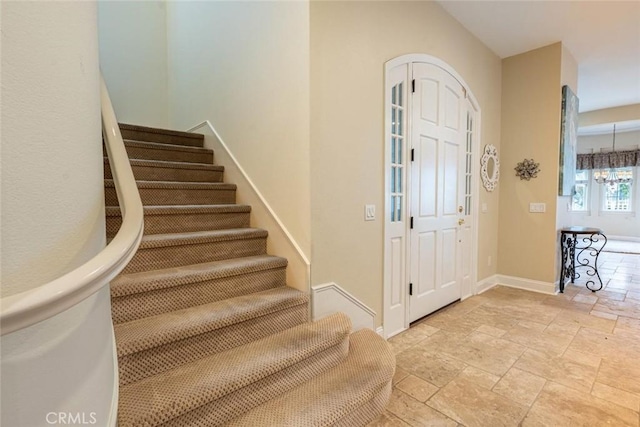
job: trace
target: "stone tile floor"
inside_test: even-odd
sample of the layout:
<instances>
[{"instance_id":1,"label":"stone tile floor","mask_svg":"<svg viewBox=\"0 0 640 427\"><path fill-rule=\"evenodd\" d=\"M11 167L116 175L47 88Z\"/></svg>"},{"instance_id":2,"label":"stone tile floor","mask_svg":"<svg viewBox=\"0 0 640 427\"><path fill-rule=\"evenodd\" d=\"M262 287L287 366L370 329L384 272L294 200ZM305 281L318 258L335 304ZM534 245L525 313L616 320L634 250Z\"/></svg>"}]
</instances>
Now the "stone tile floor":
<instances>
[{"instance_id":1,"label":"stone tile floor","mask_svg":"<svg viewBox=\"0 0 640 427\"><path fill-rule=\"evenodd\" d=\"M599 269L606 286L595 294L580 284L568 284L564 294L547 295L499 286L450 306L426 318L408 330L389 340L397 356L397 367L391 399L384 413L369 426L539 426L640 426L640 254L601 253Z\"/></svg>"}]
</instances>

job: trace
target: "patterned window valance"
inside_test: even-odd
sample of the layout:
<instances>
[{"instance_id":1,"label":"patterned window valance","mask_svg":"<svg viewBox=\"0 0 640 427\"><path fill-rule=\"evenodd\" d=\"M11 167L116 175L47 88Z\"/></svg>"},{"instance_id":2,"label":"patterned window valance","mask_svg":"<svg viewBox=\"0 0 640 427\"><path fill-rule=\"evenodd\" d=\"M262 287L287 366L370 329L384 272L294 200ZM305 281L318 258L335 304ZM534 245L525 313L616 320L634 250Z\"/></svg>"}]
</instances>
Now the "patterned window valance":
<instances>
[{"instance_id":1,"label":"patterned window valance","mask_svg":"<svg viewBox=\"0 0 640 427\"><path fill-rule=\"evenodd\" d=\"M634 150L632 151L621 151L600 153L580 154L577 155L577 170L585 170L609 168L616 168L636 166L640 166L640 150Z\"/></svg>"}]
</instances>

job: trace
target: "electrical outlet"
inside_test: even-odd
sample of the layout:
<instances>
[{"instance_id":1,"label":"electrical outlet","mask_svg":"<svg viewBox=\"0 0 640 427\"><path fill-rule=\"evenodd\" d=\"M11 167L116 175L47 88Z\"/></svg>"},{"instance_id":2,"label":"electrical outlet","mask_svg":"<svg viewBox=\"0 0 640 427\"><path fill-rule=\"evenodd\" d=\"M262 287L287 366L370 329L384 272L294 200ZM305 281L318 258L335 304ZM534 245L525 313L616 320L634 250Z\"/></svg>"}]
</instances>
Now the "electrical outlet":
<instances>
[{"instance_id":1,"label":"electrical outlet","mask_svg":"<svg viewBox=\"0 0 640 427\"><path fill-rule=\"evenodd\" d=\"M487 203L482 203L481 206L481 211L482 213L486 213L488 212L488 208Z\"/></svg>"},{"instance_id":2,"label":"electrical outlet","mask_svg":"<svg viewBox=\"0 0 640 427\"><path fill-rule=\"evenodd\" d=\"M365 205L365 221L371 221L375 220L375 205Z\"/></svg>"}]
</instances>

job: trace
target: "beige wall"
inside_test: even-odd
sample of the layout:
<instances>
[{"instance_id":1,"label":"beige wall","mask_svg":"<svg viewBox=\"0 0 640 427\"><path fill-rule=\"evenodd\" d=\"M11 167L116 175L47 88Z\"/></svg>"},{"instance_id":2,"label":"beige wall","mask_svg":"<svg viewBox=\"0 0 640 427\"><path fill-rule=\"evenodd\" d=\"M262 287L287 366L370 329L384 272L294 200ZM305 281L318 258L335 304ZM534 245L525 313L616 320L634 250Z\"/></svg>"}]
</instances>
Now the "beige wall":
<instances>
[{"instance_id":1,"label":"beige wall","mask_svg":"<svg viewBox=\"0 0 640 427\"><path fill-rule=\"evenodd\" d=\"M501 165L504 172L501 176L500 220L499 235L499 274L553 283L556 275L556 210L558 198L559 147L563 51L560 42L552 45L504 59L502 70L502 140ZM541 171L536 178L529 181L522 180L513 173L513 168L526 157L540 163ZM546 213L529 213L529 205L533 202L546 203Z\"/></svg>"},{"instance_id":2,"label":"beige wall","mask_svg":"<svg viewBox=\"0 0 640 427\"><path fill-rule=\"evenodd\" d=\"M45 284L76 268L99 252L105 245L105 225L100 115L97 25L97 6L95 2L1 2L2 82L2 140L1 175L2 210L0 231L1 249L1 296L13 295ZM24 329L5 335L1 339L2 396L0 422L4 426L45 426L47 412L94 412L97 425L107 425L114 382L112 337L109 289L104 289L63 313Z\"/></svg>"},{"instance_id":3,"label":"beige wall","mask_svg":"<svg viewBox=\"0 0 640 427\"><path fill-rule=\"evenodd\" d=\"M385 62L395 57L409 53L422 53L436 56L449 64L462 76L478 100L482 113L482 144L492 143L500 146L500 82L501 66L499 58L454 20L435 2L331 2L311 2L311 185L312 285L335 281L378 313L376 324L381 325L383 283L384 135L384 114L383 95ZM491 193L480 190L480 202L487 203L488 213L480 214L479 279L495 274L498 201L498 191ZM376 204L377 219L368 223L364 221L364 204ZM493 257L493 265L487 266L488 256Z\"/></svg>"},{"instance_id":4,"label":"beige wall","mask_svg":"<svg viewBox=\"0 0 640 427\"><path fill-rule=\"evenodd\" d=\"M579 124L581 127L601 124L637 120L640 118L640 104L634 104L630 105L597 110L581 113L579 117Z\"/></svg>"},{"instance_id":5,"label":"beige wall","mask_svg":"<svg viewBox=\"0 0 640 427\"><path fill-rule=\"evenodd\" d=\"M171 127L185 129L209 119L306 255L310 257L309 121L309 5L305 2L175 2L168 4L169 75Z\"/></svg>"},{"instance_id":6,"label":"beige wall","mask_svg":"<svg viewBox=\"0 0 640 427\"><path fill-rule=\"evenodd\" d=\"M100 61L100 65L107 84L117 117L120 122L159 127L167 127L169 123L168 116L166 8L166 1L100 1L98 10Z\"/></svg>"}]
</instances>

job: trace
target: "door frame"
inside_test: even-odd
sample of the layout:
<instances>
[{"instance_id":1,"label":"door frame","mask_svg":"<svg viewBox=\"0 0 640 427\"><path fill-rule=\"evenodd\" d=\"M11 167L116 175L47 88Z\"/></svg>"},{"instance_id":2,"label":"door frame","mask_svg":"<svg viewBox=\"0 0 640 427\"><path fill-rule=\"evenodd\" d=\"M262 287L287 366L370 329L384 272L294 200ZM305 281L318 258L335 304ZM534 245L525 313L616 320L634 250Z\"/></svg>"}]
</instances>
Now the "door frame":
<instances>
[{"instance_id":1,"label":"door frame","mask_svg":"<svg viewBox=\"0 0 640 427\"><path fill-rule=\"evenodd\" d=\"M437 57L425 54L406 54L385 62L384 109L385 124L384 129L385 152L384 157L385 194L384 211L384 231L383 296L383 329L385 338L389 338L407 329L409 325L408 280L410 256L410 225L408 219L411 200L411 161L404 161L404 180L406 184L403 200L403 224L401 228L391 223L390 205L391 195L390 187L391 151L391 90L393 86L391 79L391 71L401 66L405 67L406 76L403 87L407 88L405 100L406 104L405 123L407 147L403 150L405 158L410 151L408 144L412 142L412 112L410 107L408 87L411 83L411 63L426 63L439 67L455 78L463 88L467 102L473 113L474 124L472 154L472 225L473 229L471 247L471 286L461 287L461 299L465 299L477 293L477 271L479 204L480 185L479 180L479 157L481 142L481 111L478 103L469 86L451 66ZM393 270L393 266L395 257L400 257L400 271Z\"/></svg>"}]
</instances>

